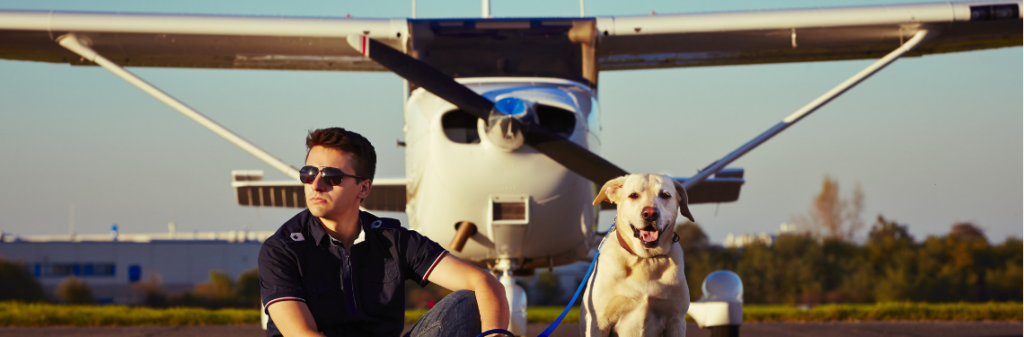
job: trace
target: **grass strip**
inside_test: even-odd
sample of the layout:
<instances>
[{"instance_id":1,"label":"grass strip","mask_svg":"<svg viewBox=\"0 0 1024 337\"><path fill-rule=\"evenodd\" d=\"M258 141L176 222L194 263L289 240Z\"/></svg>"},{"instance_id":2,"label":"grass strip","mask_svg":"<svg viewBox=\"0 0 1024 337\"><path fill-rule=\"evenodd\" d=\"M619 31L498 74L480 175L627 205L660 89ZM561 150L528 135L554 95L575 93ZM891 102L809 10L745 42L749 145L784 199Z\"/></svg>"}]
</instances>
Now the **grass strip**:
<instances>
[{"instance_id":1,"label":"grass strip","mask_svg":"<svg viewBox=\"0 0 1024 337\"><path fill-rule=\"evenodd\" d=\"M231 309L211 310L195 308L179 308L159 309L113 305L95 306L82 306L36 303L0 302L0 326L124 326L147 325L211 325L256 324L260 322L259 310L250 309ZM754 322L866 321L923 320L961 321L1006 320L1021 321L1024 315L1024 305L1020 302L954 303L933 303L892 302L873 304L835 304L821 305L805 310L792 306L780 305L744 305L744 321ZM552 323L565 307L529 307L528 314L528 323ZM412 324L425 314L427 310L406 310L405 323ZM575 324L579 322L579 308L574 306L562 323Z\"/></svg>"},{"instance_id":2,"label":"grass strip","mask_svg":"<svg viewBox=\"0 0 1024 337\"><path fill-rule=\"evenodd\" d=\"M744 306L744 321L776 322L785 321L873 321L918 320L972 321L995 320L1023 320L1024 306L1019 302L957 303L925 303L903 302L888 302L875 304L831 304L817 306L808 310L800 310L794 307L786 306L750 305Z\"/></svg>"},{"instance_id":3,"label":"grass strip","mask_svg":"<svg viewBox=\"0 0 1024 337\"><path fill-rule=\"evenodd\" d=\"M527 311L527 317L528 323L551 323L559 316L565 307L541 306L529 307ZM412 324L418 321L427 311L426 309L411 309L406 311L405 318L406 324ZM577 306L572 308L563 320L563 322L570 323L578 323L579 319L579 307Z\"/></svg>"},{"instance_id":4,"label":"grass strip","mask_svg":"<svg viewBox=\"0 0 1024 337\"><path fill-rule=\"evenodd\" d=\"M176 308L160 309L114 305L95 306L63 305L40 303L27 304L14 302L0 302L0 326L126 326L149 325L212 325L257 324L261 321L259 311L254 309L229 309L211 310L196 308Z\"/></svg>"},{"instance_id":5,"label":"grass strip","mask_svg":"<svg viewBox=\"0 0 1024 337\"><path fill-rule=\"evenodd\" d=\"M941 320L946 321L1023 320L1024 305L1020 302L958 303L935 303L889 302L874 304L832 304L816 306L807 310L802 310L794 306L780 305L744 305L744 321L757 322L799 322L822 321L885 321L908 320ZM560 315L564 307L548 307L529 307L527 317L529 323L551 323ZM408 310L405 315L407 324L415 323L427 310ZM566 316L562 323L579 323L579 306L572 309ZM687 320L693 320L688 315Z\"/></svg>"}]
</instances>

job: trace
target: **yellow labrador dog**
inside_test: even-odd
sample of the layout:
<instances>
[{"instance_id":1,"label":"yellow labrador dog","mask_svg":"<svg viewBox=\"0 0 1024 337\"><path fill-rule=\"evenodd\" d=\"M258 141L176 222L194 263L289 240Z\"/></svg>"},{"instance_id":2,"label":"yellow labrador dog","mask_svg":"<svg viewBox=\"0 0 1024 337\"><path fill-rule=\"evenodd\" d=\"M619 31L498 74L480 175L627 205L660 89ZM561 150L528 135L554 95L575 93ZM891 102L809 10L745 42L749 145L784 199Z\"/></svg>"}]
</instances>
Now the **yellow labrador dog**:
<instances>
[{"instance_id":1,"label":"yellow labrador dog","mask_svg":"<svg viewBox=\"0 0 1024 337\"><path fill-rule=\"evenodd\" d=\"M617 205L616 228L606 238L599 255L597 265L584 293L580 320L582 336L685 336L685 317L690 301L687 284L684 275L683 254L674 231L677 210L692 222L693 218L688 209L686 192L680 184L668 176L651 174L632 174L608 181L597 195L594 204L607 200Z\"/></svg>"}]
</instances>

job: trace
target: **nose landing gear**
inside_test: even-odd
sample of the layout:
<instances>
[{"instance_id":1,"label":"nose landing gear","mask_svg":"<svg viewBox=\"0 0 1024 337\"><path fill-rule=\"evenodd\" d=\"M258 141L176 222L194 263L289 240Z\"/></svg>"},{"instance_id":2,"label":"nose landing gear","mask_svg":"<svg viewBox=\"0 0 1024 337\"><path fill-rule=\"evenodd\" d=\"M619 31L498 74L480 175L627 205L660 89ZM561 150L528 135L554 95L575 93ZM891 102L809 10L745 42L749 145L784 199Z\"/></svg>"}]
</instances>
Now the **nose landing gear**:
<instances>
[{"instance_id":1,"label":"nose landing gear","mask_svg":"<svg viewBox=\"0 0 1024 337\"><path fill-rule=\"evenodd\" d=\"M512 272L514 268L513 263L510 259L499 259L493 270L499 276L499 280L505 289L506 297L510 307L510 322L508 330L518 336L525 336L527 325L527 296L523 288L515 284Z\"/></svg>"}]
</instances>

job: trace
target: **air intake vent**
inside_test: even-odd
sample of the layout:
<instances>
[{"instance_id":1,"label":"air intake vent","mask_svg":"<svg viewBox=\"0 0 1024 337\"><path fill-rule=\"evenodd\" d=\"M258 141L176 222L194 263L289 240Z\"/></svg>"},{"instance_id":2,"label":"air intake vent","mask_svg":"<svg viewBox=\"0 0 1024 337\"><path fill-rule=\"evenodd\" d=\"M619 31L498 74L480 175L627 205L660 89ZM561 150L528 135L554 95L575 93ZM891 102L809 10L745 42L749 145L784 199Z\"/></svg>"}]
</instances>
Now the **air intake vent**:
<instances>
[{"instance_id":1,"label":"air intake vent","mask_svg":"<svg viewBox=\"0 0 1024 337\"><path fill-rule=\"evenodd\" d=\"M530 199L528 195L502 195L500 196L491 196L491 208L490 212L492 224L507 225L523 225L529 223L529 201Z\"/></svg>"},{"instance_id":2,"label":"air intake vent","mask_svg":"<svg viewBox=\"0 0 1024 337\"><path fill-rule=\"evenodd\" d=\"M526 205L522 202L497 202L493 204L493 216L492 220L526 220Z\"/></svg>"}]
</instances>

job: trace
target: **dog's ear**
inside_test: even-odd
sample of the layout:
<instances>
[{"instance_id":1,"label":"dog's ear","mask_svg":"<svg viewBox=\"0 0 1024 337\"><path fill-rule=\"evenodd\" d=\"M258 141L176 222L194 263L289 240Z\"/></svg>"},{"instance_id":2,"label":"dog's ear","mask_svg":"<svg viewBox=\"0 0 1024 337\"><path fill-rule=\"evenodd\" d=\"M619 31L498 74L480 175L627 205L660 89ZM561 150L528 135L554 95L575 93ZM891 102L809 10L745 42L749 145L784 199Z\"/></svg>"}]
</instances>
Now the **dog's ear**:
<instances>
[{"instance_id":1,"label":"dog's ear","mask_svg":"<svg viewBox=\"0 0 1024 337\"><path fill-rule=\"evenodd\" d=\"M694 219L688 208L688 197L686 193L685 189L678 181L673 179L674 184L678 197L680 213L687 218L692 222L694 222Z\"/></svg>"},{"instance_id":2,"label":"dog's ear","mask_svg":"<svg viewBox=\"0 0 1024 337\"><path fill-rule=\"evenodd\" d=\"M624 185L627 176L623 176L607 181L598 193L594 201L593 200L593 205L597 205L603 201L608 200L613 203L617 203L618 199L617 195L619 191Z\"/></svg>"}]
</instances>

